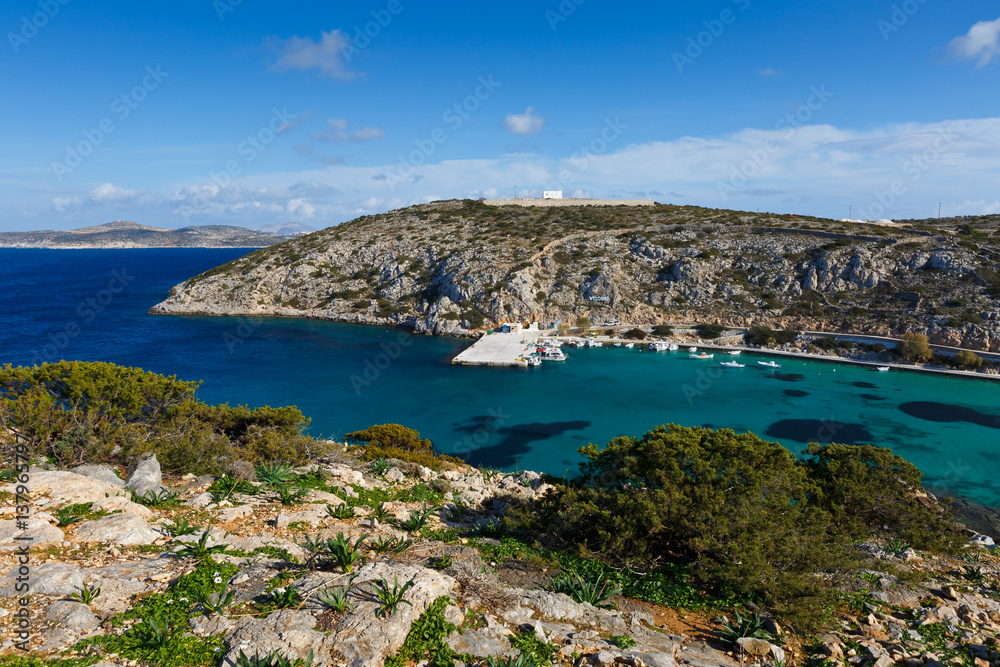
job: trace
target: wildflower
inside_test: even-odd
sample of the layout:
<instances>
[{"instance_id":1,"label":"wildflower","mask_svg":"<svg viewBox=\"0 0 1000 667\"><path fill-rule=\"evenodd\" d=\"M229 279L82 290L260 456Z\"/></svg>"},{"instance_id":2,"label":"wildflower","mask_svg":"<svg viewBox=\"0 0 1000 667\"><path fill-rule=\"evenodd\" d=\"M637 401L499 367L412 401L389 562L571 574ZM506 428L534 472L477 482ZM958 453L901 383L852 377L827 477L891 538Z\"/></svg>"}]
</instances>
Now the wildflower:
<instances>
[{"instance_id":1,"label":"wildflower","mask_svg":"<svg viewBox=\"0 0 1000 667\"><path fill-rule=\"evenodd\" d=\"M212 580L217 584L221 584L222 582L222 581L221 577L216 577Z\"/></svg>"}]
</instances>

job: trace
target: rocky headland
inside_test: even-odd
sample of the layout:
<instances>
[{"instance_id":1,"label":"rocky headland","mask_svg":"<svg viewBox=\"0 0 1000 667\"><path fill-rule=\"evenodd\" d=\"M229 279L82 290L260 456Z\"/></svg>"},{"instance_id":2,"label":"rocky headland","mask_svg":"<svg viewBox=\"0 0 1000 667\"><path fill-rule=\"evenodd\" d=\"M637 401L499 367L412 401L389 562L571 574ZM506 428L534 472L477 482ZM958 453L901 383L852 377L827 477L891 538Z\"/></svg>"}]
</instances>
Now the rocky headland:
<instances>
[{"instance_id":1,"label":"rocky headland","mask_svg":"<svg viewBox=\"0 0 1000 667\"><path fill-rule=\"evenodd\" d=\"M305 317L359 323L407 326L426 333L468 335L508 321L533 321L570 327L578 322L647 324L711 322L731 326L763 325L775 328L897 337L907 332L925 333L932 343L1000 352L1000 245L995 217L925 221L879 226L788 215L765 215L679 206L527 208L448 200L358 219L249 254L178 285L151 312L214 315Z\"/></svg>"}]
</instances>

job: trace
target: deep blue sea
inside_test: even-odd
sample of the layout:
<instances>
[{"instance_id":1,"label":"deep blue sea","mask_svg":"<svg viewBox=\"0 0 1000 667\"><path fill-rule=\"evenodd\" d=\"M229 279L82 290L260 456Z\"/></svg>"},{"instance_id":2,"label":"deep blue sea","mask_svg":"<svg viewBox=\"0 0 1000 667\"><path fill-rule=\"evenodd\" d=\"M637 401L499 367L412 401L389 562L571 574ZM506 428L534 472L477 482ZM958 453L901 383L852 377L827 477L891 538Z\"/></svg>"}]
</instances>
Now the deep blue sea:
<instances>
[{"instance_id":1,"label":"deep blue sea","mask_svg":"<svg viewBox=\"0 0 1000 667\"><path fill-rule=\"evenodd\" d=\"M115 362L203 383L198 396L209 403L296 405L312 420L312 434L334 438L375 423L398 422L420 431L446 453L457 453L475 464L544 471L559 475L577 470L579 447L621 435L638 435L658 424L702 425L754 432L800 452L808 441L869 442L889 447L924 470L926 483L989 506L1000 506L1000 383L933 377L900 372L880 373L855 367L784 360L779 372L759 368L751 356L745 369L719 369L716 362L689 360L686 355L611 348L569 350L570 360L533 369L457 368L448 363L469 341L438 337L413 336L399 330L300 320L151 316L146 312L182 280L248 252L240 249L82 250L77 251L0 249L0 363L28 364L65 359Z\"/></svg>"}]
</instances>

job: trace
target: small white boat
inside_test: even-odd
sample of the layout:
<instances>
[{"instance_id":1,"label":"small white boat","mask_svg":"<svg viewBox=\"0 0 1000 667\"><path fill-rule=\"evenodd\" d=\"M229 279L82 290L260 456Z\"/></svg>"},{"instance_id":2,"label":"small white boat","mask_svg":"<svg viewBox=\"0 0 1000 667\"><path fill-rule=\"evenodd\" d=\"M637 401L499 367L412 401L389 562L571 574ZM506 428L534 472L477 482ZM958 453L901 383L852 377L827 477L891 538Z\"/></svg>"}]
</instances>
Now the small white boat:
<instances>
[{"instance_id":1,"label":"small white boat","mask_svg":"<svg viewBox=\"0 0 1000 667\"><path fill-rule=\"evenodd\" d=\"M691 359L698 359L705 360L714 358L714 354L707 354L703 352L703 353L695 355L696 354L690 354L689 357Z\"/></svg>"},{"instance_id":2,"label":"small white boat","mask_svg":"<svg viewBox=\"0 0 1000 667\"><path fill-rule=\"evenodd\" d=\"M587 341L587 347L603 347L603 343L599 341L591 339Z\"/></svg>"},{"instance_id":3,"label":"small white boat","mask_svg":"<svg viewBox=\"0 0 1000 667\"><path fill-rule=\"evenodd\" d=\"M655 351L669 351L669 344L665 342L654 342L649 345L649 349Z\"/></svg>"},{"instance_id":4,"label":"small white boat","mask_svg":"<svg viewBox=\"0 0 1000 667\"><path fill-rule=\"evenodd\" d=\"M618 348L622 347L622 344L620 343L616 343L615 342L614 347Z\"/></svg>"},{"instance_id":5,"label":"small white boat","mask_svg":"<svg viewBox=\"0 0 1000 667\"><path fill-rule=\"evenodd\" d=\"M726 353L732 356L738 356L740 355L742 351L740 350L731 350Z\"/></svg>"},{"instance_id":6,"label":"small white boat","mask_svg":"<svg viewBox=\"0 0 1000 667\"><path fill-rule=\"evenodd\" d=\"M625 344L625 346L627 349L631 349L635 347L635 344L630 342L630 343Z\"/></svg>"},{"instance_id":7,"label":"small white boat","mask_svg":"<svg viewBox=\"0 0 1000 667\"><path fill-rule=\"evenodd\" d=\"M781 368L780 364L776 362L772 361L758 361L757 363L762 366L772 368Z\"/></svg>"},{"instance_id":8,"label":"small white boat","mask_svg":"<svg viewBox=\"0 0 1000 667\"><path fill-rule=\"evenodd\" d=\"M746 364L741 364L735 361L727 361L722 363L721 361L720 366L728 368L744 368Z\"/></svg>"},{"instance_id":9,"label":"small white boat","mask_svg":"<svg viewBox=\"0 0 1000 667\"><path fill-rule=\"evenodd\" d=\"M669 344L668 347L668 351L675 351L679 350L679 345L675 344Z\"/></svg>"},{"instance_id":10,"label":"small white boat","mask_svg":"<svg viewBox=\"0 0 1000 667\"><path fill-rule=\"evenodd\" d=\"M889 366L880 366L875 369L879 372L887 372L891 369L890 368Z\"/></svg>"},{"instance_id":11,"label":"small white boat","mask_svg":"<svg viewBox=\"0 0 1000 667\"><path fill-rule=\"evenodd\" d=\"M694 353L698 351L698 349L696 346L692 346L688 348L688 350L689 352Z\"/></svg>"},{"instance_id":12,"label":"small white boat","mask_svg":"<svg viewBox=\"0 0 1000 667\"><path fill-rule=\"evenodd\" d=\"M544 350L541 354L541 359L547 361L564 361L568 358L567 355L560 350L551 348Z\"/></svg>"}]
</instances>

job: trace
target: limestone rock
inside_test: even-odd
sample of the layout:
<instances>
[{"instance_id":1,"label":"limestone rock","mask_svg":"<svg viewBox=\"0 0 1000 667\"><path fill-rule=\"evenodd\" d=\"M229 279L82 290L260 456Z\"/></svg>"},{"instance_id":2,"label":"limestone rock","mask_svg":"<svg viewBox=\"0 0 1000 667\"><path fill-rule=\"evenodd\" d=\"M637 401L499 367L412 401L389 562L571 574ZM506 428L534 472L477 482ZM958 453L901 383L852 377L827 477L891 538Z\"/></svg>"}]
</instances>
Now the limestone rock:
<instances>
[{"instance_id":1,"label":"limestone rock","mask_svg":"<svg viewBox=\"0 0 1000 667\"><path fill-rule=\"evenodd\" d=\"M125 481L120 478L110 466L104 465L84 465L71 469L72 473L112 484L121 487L125 485Z\"/></svg>"},{"instance_id":2,"label":"limestone rock","mask_svg":"<svg viewBox=\"0 0 1000 667\"><path fill-rule=\"evenodd\" d=\"M148 522L140 516L132 514L116 514L81 523L72 541L88 543L92 542L105 543L118 546L130 546L150 544L162 535L151 529Z\"/></svg>"},{"instance_id":3,"label":"limestone rock","mask_svg":"<svg viewBox=\"0 0 1000 667\"><path fill-rule=\"evenodd\" d=\"M412 624L434 600L442 596L451 594L456 584L455 580L445 574L414 565L376 562L365 566L358 571L355 586L357 598L354 608L338 625L335 635L337 647L348 667L366 667L382 663L385 657L396 651L403 643ZM379 603L361 591L370 586L369 582L383 578L391 584L398 580L400 584L412 580L413 585L406 594L406 598L412 605L400 605L395 615L387 617L378 615Z\"/></svg>"},{"instance_id":4,"label":"limestone rock","mask_svg":"<svg viewBox=\"0 0 1000 667\"><path fill-rule=\"evenodd\" d=\"M153 513L151 509L143 505L134 502L123 496L104 497L94 503L91 508L94 512L101 511L108 513L123 512L136 515L148 520L152 519Z\"/></svg>"},{"instance_id":5,"label":"limestone rock","mask_svg":"<svg viewBox=\"0 0 1000 667\"><path fill-rule=\"evenodd\" d=\"M141 495L149 493L158 493L163 489L161 468L155 454L148 453L128 467L128 473L125 483L125 488L130 489Z\"/></svg>"},{"instance_id":6,"label":"limestone rock","mask_svg":"<svg viewBox=\"0 0 1000 667\"><path fill-rule=\"evenodd\" d=\"M88 605L77 602L63 600L52 603L47 609L46 614L48 619L53 621L63 628L78 631L89 632L99 627L99 621Z\"/></svg>"},{"instance_id":7,"label":"limestone rock","mask_svg":"<svg viewBox=\"0 0 1000 667\"><path fill-rule=\"evenodd\" d=\"M49 498L49 502L43 504L42 508L59 507L69 504L92 503L109 496L126 495L120 486L110 483L90 478L70 472L60 471L40 471L31 473L31 491L33 497L44 496ZM16 485L6 485L0 489L13 493Z\"/></svg>"}]
</instances>

